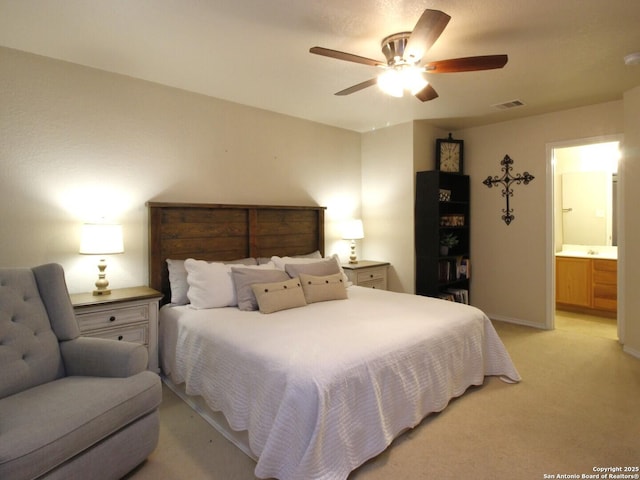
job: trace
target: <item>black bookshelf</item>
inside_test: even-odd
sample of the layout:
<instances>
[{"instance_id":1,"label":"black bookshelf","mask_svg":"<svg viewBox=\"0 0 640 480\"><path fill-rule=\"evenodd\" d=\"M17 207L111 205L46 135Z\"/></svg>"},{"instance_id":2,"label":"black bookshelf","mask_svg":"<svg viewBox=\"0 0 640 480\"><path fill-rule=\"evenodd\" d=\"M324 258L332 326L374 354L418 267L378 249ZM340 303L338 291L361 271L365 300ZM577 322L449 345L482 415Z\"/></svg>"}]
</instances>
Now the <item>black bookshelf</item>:
<instances>
[{"instance_id":1,"label":"black bookshelf","mask_svg":"<svg viewBox=\"0 0 640 480\"><path fill-rule=\"evenodd\" d=\"M469 304L469 281L471 264L470 249L470 193L468 176L437 171L423 171L416 174L415 226L416 278L416 294L444 298ZM445 253L441 251L441 239L448 235L454 235L459 242Z\"/></svg>"}]
</instances>

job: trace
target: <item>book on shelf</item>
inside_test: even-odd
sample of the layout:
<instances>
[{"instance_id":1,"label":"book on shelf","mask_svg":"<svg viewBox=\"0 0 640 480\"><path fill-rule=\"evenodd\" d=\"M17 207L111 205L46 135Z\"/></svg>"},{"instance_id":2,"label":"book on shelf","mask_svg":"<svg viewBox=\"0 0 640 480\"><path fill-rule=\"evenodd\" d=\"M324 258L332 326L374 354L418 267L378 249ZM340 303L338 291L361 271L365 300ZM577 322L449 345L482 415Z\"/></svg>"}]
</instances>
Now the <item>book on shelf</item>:
<instances>
[{"instance_id":1,"label":"book on shelf","mask_svg":"<svg viewBox=\"0 0 640 480\"><path fill-rule=\"evenodd\" d=\"M470 262L469 258L459 256L454 258L440 259L438 265L438 278L441 283L454 281L464 279L470 279Z\"/></svg>"},{"instance_id":2,"label":"book on shelf","mask_svg":"<svg viewBox=\"0 0 640 480\"><path fill-rule=\"evenodd\" d=\"M452 294L444 292L440 292L438 296L438 298L449 301L455 302L455 298Z\"/></svg>"},{"instance_id":3,"label":"book on shelf","mask_svg":"<svg viewBox=\"0 0 640 480\"><path fill-rule=\"evenodd\" d=\"M471 272L470 265L470 259L468 258L462 257L460 260L458 268L458 278L464 278L469 279L470 277Z\"/></svg>"},{"instance_id":4,"label":"book on shelf","mask_svg":"<svg viewBox=\"0 0 640 480\"><path fill-rule=\"evenodd\" d=\"M440 260L438 264L438 277L440 282L446 282L450 281L452 276L451 269L451 262L448 260Z\"/></svg>"},{"instance_id":5,"label":"book on shelf","mask_svg":"<svg viewBox=\"0 0 640 480\"><path fill-rule=\"evenodd\" d=\"M469 304L469 293L467 289L459 288L451 288L442 293L445 295L449 295L454 301L458 303Z\"/></svg>"}]
</instances>

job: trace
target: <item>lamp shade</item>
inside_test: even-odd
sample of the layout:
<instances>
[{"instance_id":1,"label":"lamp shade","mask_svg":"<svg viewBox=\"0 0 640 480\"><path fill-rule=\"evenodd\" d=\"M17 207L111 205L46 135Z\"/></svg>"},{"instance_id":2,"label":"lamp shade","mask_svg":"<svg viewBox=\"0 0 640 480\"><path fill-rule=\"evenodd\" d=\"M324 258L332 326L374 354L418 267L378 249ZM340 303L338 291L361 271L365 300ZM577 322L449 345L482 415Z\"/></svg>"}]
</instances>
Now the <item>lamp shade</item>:
<instances>
[{"instance_id":1,"label":"lamp shade","mask_svg":"<svg viewBox=\"0 0 640 480\"><path fill-rule=\"evenodd\" d=\"M83 224L79 253L84 254L102 255L124 253L122 226L117 224Z\"/></svg>"},{"instance_id":2,"label":"lamp shade","mask_svg":"<svg viewBox=\"0 0 640 480\"><path fill-rule=\"evenodd\" d=\"M345 222L342 227L342 235L343 239L351 240L362 239L364 238L363 223L361 219L356 219Z\"/></svg>"}]
</instances>

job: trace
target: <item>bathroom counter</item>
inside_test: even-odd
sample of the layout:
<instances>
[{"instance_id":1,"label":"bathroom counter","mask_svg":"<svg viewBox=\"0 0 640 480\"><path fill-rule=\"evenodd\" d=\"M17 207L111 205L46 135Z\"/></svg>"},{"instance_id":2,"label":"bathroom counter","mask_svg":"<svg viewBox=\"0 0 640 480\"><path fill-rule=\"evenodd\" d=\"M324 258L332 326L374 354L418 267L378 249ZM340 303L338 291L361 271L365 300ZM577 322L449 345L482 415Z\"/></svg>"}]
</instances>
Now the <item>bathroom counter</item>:
<instances>
[{"instance_id":1,"label":"bathroom counter","mask_svg":"<svg viewBox=\"0 0 640 480\"><path fill-rule=\"evenodd\" d=\"M574 245L568 245L566 244L562 246L562 250L554 254L557 256L563 257L584 258L604 259L611 260L617 260L617 246L596 246Z\"/></svg>"}]
</instances>

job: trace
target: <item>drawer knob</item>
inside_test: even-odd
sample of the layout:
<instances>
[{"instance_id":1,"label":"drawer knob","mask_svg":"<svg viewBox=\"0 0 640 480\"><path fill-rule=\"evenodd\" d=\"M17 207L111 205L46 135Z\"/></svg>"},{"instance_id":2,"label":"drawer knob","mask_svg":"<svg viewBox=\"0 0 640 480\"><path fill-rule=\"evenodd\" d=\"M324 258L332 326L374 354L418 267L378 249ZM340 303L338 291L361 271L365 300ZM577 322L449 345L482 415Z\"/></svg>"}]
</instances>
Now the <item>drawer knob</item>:
<instances>
[{"instance_id":1,"label":"drawer knob","mask_svg":"<svg viewBox=\"0 0 640 480\"><path fill-rule=\"evenodd\" d=\"M110 322L112 322L116 320L116 317L115 316L111 316L109 319Z\"/></svg>"},{"instance_id":2,"label":"drawer knob","mask_svg":"<svg viewBox=\"0 0 640 480\"><path fill-rule=\"evenodd\" d=\"M370 274L370 278L373 278L375 276L372 274Z\"/></svg>"},{"instance_id":3,"label":"drawer knob","mask_svg":"<svg viewBox=\"0 0 640 480\"><path fill-rule=\"evenodd\" d=\"M121 335L119 335L118 338L119 342L121 340L123 340L123 336Z\"/></svg>"}]
</instances>

